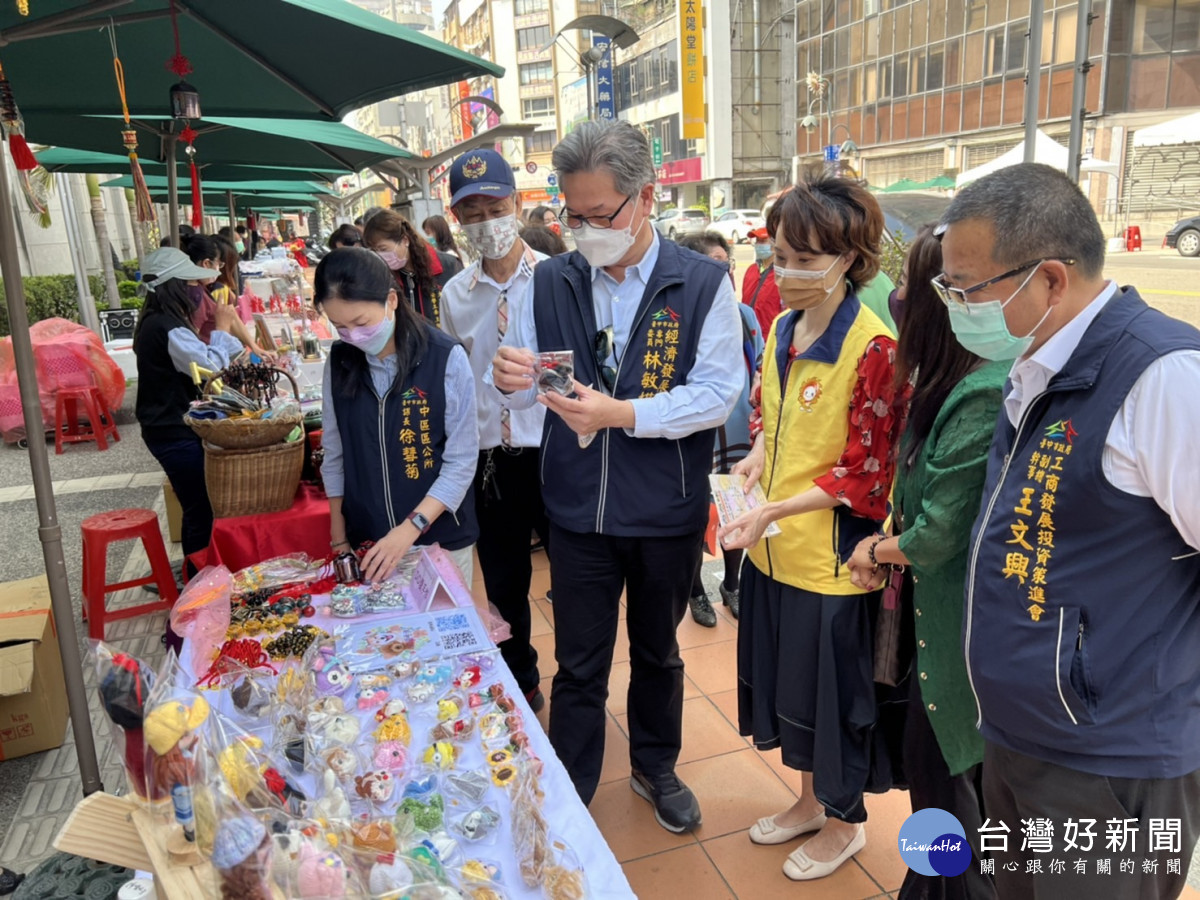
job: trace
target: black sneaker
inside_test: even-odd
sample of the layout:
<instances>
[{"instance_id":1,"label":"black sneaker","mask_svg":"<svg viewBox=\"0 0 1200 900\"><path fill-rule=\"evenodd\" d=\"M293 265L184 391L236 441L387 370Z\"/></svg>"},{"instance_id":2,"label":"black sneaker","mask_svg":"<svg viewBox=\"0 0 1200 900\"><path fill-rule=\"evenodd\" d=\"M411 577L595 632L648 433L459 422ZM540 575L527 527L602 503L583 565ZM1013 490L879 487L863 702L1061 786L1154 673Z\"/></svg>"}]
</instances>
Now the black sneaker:
<instances>
[{"instance_id":1,"label":"black sneaker","mask_svg":"<svg viewBox=\"0 0 1200 900\"><path fill-rule=\"evenodd\" d=\"M729 608L732 615L735 620L739 618L739 614L740 590L736 589L732 591L727 590L723 582L719 586L719 592L723 602Z\"/></svg>"},{"instance_id":2,"label":"black sneaker","mask_svg":"<svg viewBox=\"0 0 1200 900\"><path fill-rule=\"evenodd\" d=\"M689 598L689 605L692 617L699 624L705 627L715 627L717 623L717 617L706 592Z\"/></svg>"},{"instance_id":3,"label":"black sneaker","mask_svg":"<svg viewBox=\"0 0 1200 900\"><path fill-rule=\"evenodd\" d=\"M693 830L701 824L701 812L693 793L672 772L656 776L648 776L634 769L630 783L632 790L654 806L656 819L661 826L672 833L683 833Z\"/></svg>"}]
</instances>

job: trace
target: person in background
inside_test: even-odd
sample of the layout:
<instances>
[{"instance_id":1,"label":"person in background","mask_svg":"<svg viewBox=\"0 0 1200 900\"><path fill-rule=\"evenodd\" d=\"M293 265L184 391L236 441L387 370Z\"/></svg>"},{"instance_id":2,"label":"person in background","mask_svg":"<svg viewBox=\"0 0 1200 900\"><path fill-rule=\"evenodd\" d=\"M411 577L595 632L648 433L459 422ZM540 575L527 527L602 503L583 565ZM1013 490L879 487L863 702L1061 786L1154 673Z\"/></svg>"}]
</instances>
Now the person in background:
<instances>
[{"instance_id":1,"label":"person in background","mask_svg":"<svg viewBox=\"0 0 1200 900\"><path fill-rule=\"evenodd\" d=\"M357 247L332 250L317 266L314 282L315 302L336 329L340 340L333 344L324 368L322 413L324 458L322 473L330 504L332 551L339 554L373 540L362 562L365 579L376 583L389 575L411 546L437 543L454 558L469 588L473 580L472 548L478 533L471 488L478 450L474 381L465 349L427 322L398 297L394 276L380 256Z\"/></svg>"},{"instance_id":2,"label":"person in background","mask_svg":"<svg viewBox=\"0 0 1200 900\"><path fill-rule=\"evenodd\" d=\"M331 250L343 247L354 247L363 245L362 231L354 225L344 224L334 230L328 238L327 245Z\"/></svg>"},{"instance_id":3,"label":"person in background","mask_svg":"<svg viewBox=\"0 0 1200 900\"><path fill-rule=\"evenodd\" d=\"M407 219L396 211L382 209L367 219L364 231L364 243L367 248L377 253L392 272L399 294L411 308L437 328L440 323L440 298L443 287L448 278L437 251L426 242Z\"/></svg>"},{"instance_id":4,"label":"person in background","mask_svg":"<svg viewBox=\"0 0 1200 900\"><path fill-rule=\"evenodd\" d=\"M910 276L897 352L896 383L913 387L894 485L894 536L873 535L862 540L849 561L858 585L872 590L896 567L907 567L901 601L921 614L913 616L915 646L904 648L903 659L915 654L903 742L903 762L913 812L933 806L952 813L972 840L984 823L981 764L984 742L976 727L976 712L962 654L963 596L972 523L979 510L990 445L1009 364L984 360L955 341L946 308L930 282L942 272L941 244L930 225L920 229L906 256L905 269ZM899 895L904 900L990 900L995 897L994 883L975 859L960 876L933 878L909 869Z\"/></svg>"},{"instance_id":5,"label":"person in background","mask_svg":"<svg viewBox=\"0 0 1200 900\"><path fill-rule=\"evenodd\" d=\"M527 223L531 225L542 225L550 229L559 224L557 216L554 210L547 206L539 205L530 210L526 218Z\"/></svg>"},{"instance_id":6,"label":"person in background","mask_svg":"<svg viewBox=\"0 0 1200 900\"><path fill-rule=\"evenodd\" d=\"M884 217L875 199L855 181L829 176L810 176L783 195L770 211L767 226L774 239L776 285L788 311L776 319L765 349L760 400L761 426L750 455L732 469L746 477L746 490L761 482L768 500L718 530L724 547L750 549L742 572L738 653L738 727L761 751L780 747L783 764L802 773L799 799L782 813L761 819L748 831L751 842L780 845L808 832L818 833L787 856L782 871L794 881L829 876L866 845L864 792L891 788L890 760L879 753L871 623L880 598L854 583L846 563L860 538L876 532L886 517L907 392L895 382L895 341L877 316L858 301L855 291L876 275ZM782 531L764 539L764 531L774 521Z\"/></svg>"},{"instance_id":7,"label":"person in background","mask_svg":"<svg viewBox=\"0 0 1200 900\"><path fill-rule=\"evenodd\" d=\"M718 474L729 474L733 466L747 456L752 446L750 435L750 390L761 361L764 344L754 312L747 304L737 304L742 321L742 351L746 369L746 378L737 401L727 421L717 428L712 471ZM723 576L719 586L720 598L735 620L739 615L739 580L744 550L722 550ZM728 267L732 284L733 280L732 259L727 241L717 232L709 231L698 235L686 235L679 242L681 246L707 256ZM689 599L690 612L695 622L706 627L716 627L717 617L703 583L701 562L697 569Z\"/></svg>"},{"instance_id":8,"label":"person in background","mask_svg":"<svg viewBox=\"0 0 1200 900\"><path fill-rule=\"evenodd\" d=\"M180 222L178 228L181 241L185 240L196 233L194 227ZM174 245L170 235L165 233L160 240L159 247L169 247Z\"/></svg>"},{"instance_id":9,"label":"person in background","mask_svg":"<svg viewBox=\"0 0 1200 900\"><path fill-rule=\"evenodd\" d=\"M535 713L546 704L540 686L537 651L531 646L530 586L533 572L528 543L532 531L546 540L549 529L542 498L539 471L539 448L545 414L543 407L511 411L502 408L493 391L481 390L476 398L480 453L474 486L475 507L480 527L477 551L488 599L510 625L511 637L499 645L505 661ZM520 201L510 165L495 150L481 149L463 154L450 165L449 178L453 214L480 259L449 281L442 296L442 328L465 346L477 384L481 383L507 329L511 309L526 302L535 267L545 257L530 250L520 238L518 220Z\"/></svg>"},{"instance_id":10,"label":"person in background","mask_svg":"<svg viewBox=\"0 0 1200 900\"><path fill-rule=\"evenodd\" d=\"M463 262L449 224L443 216L435 215L426 218L422 224L422 229L430 243L441 253L450 256L457 260L461 269ZM458 273L454 272L450 277Z\"/></svg>"},{"instance_id":11,"label":"person in background","mask_svg":"<svg viewBox=\"0 0 1200 900\"><path fill-rule=\"evenodd\" d=\"M860 302L878 316L888 328L890 333L895 337L898 333L897 324L891 313L891 298L896 286L888 274L881 269L877 275L867 284L863 288L859 295Z\"/></svg>"},{"instance_id":12,"label":"person in background","mask_svg":"<svg viewBox=\"0 0 1200 900\"><path fill-rule=\"evenodd\" d=\"M529 302L510 309L510 326L493 362L491 379L507 409L527 409L539 400L548 409L541 444L543 496L551 526L549 552L555 609L557 669L550 706L550 739L585 804L593 800L603 760L608 684L624 589L631 664L628 698L632 790L652 805L658 824L675 833L694 830L701 822L699 803L675 773L682 737L683 673L676 632L684 614L708 518L708 493L703 487L711 468L714 428L726 420L742 385L740 330L733 290L723 266L661 239L650 222L656 177L646 135L624 120L580 123L552 152L566 200L564 219L579 249L538 263ZM572 396L536 390L534 365L539 351L573 352Z\"/></svg>"},{"instance_id":13,"label":"person in background","mask_svg":"<svg viewBox=\"0 0 1200 900\"><path fill-rule=\"evenodd\" d=\"M182 508L182 547L185 558L206 549L210 541L213 518L204 479L205 456L201 440L182 420L192 401L200 399L200 389L193 377L192 365L215 372L225 368L242 351L242 343L230 333L234 323L241 324L232 306L215 306L214 325L206 338L202 338L192 320L195 308L191 286L212 281L217 274L213 269L196 265L180 250L168 247L151 252L142 263L143 283L149 290L133 336L133 349L137 359L138 387L135 410L145 445L162 467ZM189 562L189 575L195 571Z\"/></svg>"},{"instance_id":14,"label":"person in background","mask_svg":"<svg viewBox=\"0 0 1200 900\"><path fill-rule=\"evenodd\" d=\"M772 240L765 227L750 233L754 241L755 263L747 269L743 278L741 300L742 304L749 306L754 312L758 322L760 335L769 335L772 323L782 310L782 306L774 276L774 261Z\"/></svg>"},{"instance_id":15,"label":"person in background","mask_svg":"<svg viewBox=\"0 0 1200 900\"><path fill-rule=\"evenodd\" d=\"M243 290L239 265L240 255L235 246L228 238L217 235L215 241L223 264L217 279L210 287L210 291L217 302L235 305Z\"/></svg>"},{"instance_id":16,"label":"person in background","mask_svg":"<svg viewBox=\"0 0 1200 900\"><path fill-rule=\"evenodd\" d=\"M223 305L231 305L236 311L236 302L229 304L228 286L219 282L225 263L218 239L210 235L193 234L183 240L183 250L193 263L211 272L213 277L206 282L194 281L189 283L188 290L193 303L193 323L202 339L206 341L216 325L215 311L219 305L212 286L217 284L216 291L225 301ZM241 318L235 314L235 319L226 330L233 334L247 348L262 357L263 352Z\"/></svg>"},{"instance_id":17,"label":"person in background","mask_svg":"<svg viewBox=\"0 0 1200 900\"><path fill-rule=\"evenodd\" d=\"M1022 163L989 174L959 192L942 216L943 274L934 280L959 343L983 358L1012 362L1002 410L991 446L981 511L974 527L967 570L963 648L982 733L985 827L1011 822L1015 840L992 852L1000 897L1066 900L1177 897L1184 888L1200 825L1200 472L1194 461L1200 418L1200 331L1147 306L1135 290L1104 279L1105 235L1088 199L1070 178L1045 164ZM1093 819L1098 837L1069 852L1084 861L1086 872L1061 879L1052 869L1032 870L1015 823L1029 819L1079 823L1081 835ZM1133 871L1107 874L1097 862L1113 856L1114 829L1130 853L1148 860Z\"/></svg>"},{"instance_id":18,"label":"person in background","mask_svg":"<svg viewBox=\"0 0 1200 900\"><path fill-rule=\"evenodd\" d=\"M536 251L548 256L555 256L567 253L568 249L559 233L541 225L525 225L521 232L521 236L527 245Z\"/></svg>"}]
</instances>

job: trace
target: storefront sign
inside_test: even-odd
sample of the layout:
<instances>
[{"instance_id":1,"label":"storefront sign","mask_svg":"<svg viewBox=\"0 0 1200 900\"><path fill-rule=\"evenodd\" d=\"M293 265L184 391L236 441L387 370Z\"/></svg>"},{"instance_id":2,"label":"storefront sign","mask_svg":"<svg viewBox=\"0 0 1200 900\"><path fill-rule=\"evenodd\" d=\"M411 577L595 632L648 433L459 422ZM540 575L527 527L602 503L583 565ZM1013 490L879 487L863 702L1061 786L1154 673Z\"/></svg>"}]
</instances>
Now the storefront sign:
<instances>
[{"instance_id":1,"label":"storefront sign","mask_svg":"<svg viewBox=\"0 0 1200 900\"><path fill-rule=\"evenodd\" d=\"M659 185L665 185L698 182L703 180L703 157L693 157L687 159L668 162L657 170Z\"/></svg>"},{"instance_id":2,"label":"storefront sign","mask_svg":"<svg viewBox=\"0 0 1200 900\"><path fill-rule=\"evenodd\" d=\"M593 47L598 48L603 51L603 56L596 65L596 118L600 120L616 118L615 99L613 80L611 49L611 42L608 37L601 35L593 35Z\"/></svg>"},{"instance_id":3,"label":"storefront sign","mask_svg":"<svg viewBox=\"0 0 1200 900\"><path fill-rule=\"evenodd\" d=\"M460 124L462 135L462 139L466 140L473 136L474 132L472 125L470 103L460 103L458 108L459 110ZM458 83L458 96L460 100L464 100L470 96L470 90L468 82L462 81Z\"/></svg>"},{"instance_id":4,"label":"storefront sign","mask_svg":"<svg viewBox=\"0 0 1200 900\"><path fill-rule=\"evenodd\" d=\"M703 51L703 0L680 0L679 20L681 31L680 45L682 80L681 86L682 100L682 136L685 140L705 138L704 60Z\"/></svg>"}]
</instances>

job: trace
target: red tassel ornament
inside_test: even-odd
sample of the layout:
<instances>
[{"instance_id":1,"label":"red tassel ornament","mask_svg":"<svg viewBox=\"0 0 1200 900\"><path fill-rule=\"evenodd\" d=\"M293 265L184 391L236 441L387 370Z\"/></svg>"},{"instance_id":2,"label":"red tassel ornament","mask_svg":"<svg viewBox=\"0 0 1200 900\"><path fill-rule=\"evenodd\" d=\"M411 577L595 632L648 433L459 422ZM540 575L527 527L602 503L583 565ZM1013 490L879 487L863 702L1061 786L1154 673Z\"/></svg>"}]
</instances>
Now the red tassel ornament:
<instances>
[{"instance_id":1,"label":"red tassel ornament","mask_svg":"<svg viewBox=\"0 0 1200 900\"><path fill-rule=\"evenodd\" d=\"M118 55L115 38L115 29L110 27L110 41L113 52L114 71L121 103L125 127L121 131L123 145L130 161L132 179L134 183L137 217L139 222L152 222L156 219L153 205L138 158L137 151L138 142L136 130L131 126L130 115L128 108L125 81L123 67Z\"/></svg>"},{"instance_id":2,"label":"red tassel ornament","mask_svg":"<svg viewBox=\"0 0 1200 900\"><path fill-rule=\"evenodd\" d=\"M0 124L7 136L10 149L17 171L30 171L37 168L38 164L23 135L23 123L13 95L11 86L0 65Z\"/></svg>"}]
</instances>

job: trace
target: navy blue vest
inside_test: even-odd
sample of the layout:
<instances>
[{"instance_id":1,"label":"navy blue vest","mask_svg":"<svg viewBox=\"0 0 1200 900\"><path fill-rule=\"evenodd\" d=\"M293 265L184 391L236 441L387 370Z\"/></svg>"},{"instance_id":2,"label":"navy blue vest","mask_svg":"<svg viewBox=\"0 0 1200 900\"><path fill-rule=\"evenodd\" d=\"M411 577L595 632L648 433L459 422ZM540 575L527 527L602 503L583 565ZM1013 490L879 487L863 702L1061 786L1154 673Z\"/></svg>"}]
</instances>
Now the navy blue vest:
<instances>
[{"instance_id":1,"label":"navy blue vest","mask_svg":"<svg viewBox=\"0 0 1200 900\"><path fill-rule=\"evenodd\" d=\"M348 539L353 545L368 540L378 540L406 518L426 496L440 471L445 444L445 373L449 354L456 341L427 325L427 350L402 385L393 385L381 399L377 396L365 366L355 396L347 397L342 390L344 356L362 352L339 341L331 349L331 368L334 405L342 440L345 484L342 509L346 522ZM450 551L471 545L478 537L473 491L469 489L459 510L445 511L415 543L423 545L435 543Z\"/></svg>"},{"instance_id":2,"label":"navy blue vest","mask_svg":"<svg viewBox=\"0 0 1200 900\"><path fill-rule=\"evenodd\" d=\"M1147 306L1131 287L1119 291L1090 326L1074 354L1015 429L1002 412L991 450L982 513L975 526L967 582L964 640L970 679L980 708L981 732L986 739L1033 757L1094 774L1117 777L1172 778L1200 769L1200 562L1156 501L1117 490L1103 474L1102 457L1109 428L1130 390L1149 365L1167 352L1200 349L1200 332Z\"/></svg>"},{"instance_id":3,"label":"navy blue vest","mask_svg":"<svg viewBox=\"0 0 1200 900\"><path fill-rule=\"evenodd\" d=\"M562 528L580 533L599 533L623 536L676 536L701 531L707 523L714 429L704 429L679 440L629 437L623 429L604 429L586 449L579 448L577 435L552 413L545 418L540 461L543 497L549 517ZM684 383L695 362L702 327L726 270L709 258L661 240L658 257L637 312L628 343L619 360L614 396L620 399L648 397ZM573 350L576 381L602 387L595 351L597 331L592 294L592 270L578 251L543 261L534 271L533 301L538 347L540 351Z\"/></svg>"}]
</instances>

